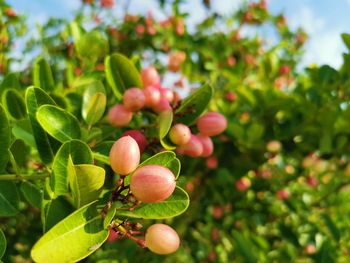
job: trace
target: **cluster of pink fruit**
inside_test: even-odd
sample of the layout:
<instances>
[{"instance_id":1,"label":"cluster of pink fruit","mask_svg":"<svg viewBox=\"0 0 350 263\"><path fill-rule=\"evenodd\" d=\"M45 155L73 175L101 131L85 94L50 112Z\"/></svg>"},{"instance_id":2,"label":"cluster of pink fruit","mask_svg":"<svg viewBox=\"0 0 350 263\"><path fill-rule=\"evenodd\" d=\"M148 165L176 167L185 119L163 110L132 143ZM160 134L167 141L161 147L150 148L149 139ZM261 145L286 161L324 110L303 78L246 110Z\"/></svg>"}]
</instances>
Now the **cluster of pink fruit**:
<instances>
[{"instance_id":1,"label":"cluster of pink fruit","mask_svg":"<svg viewBox=\"0 0 350 263\"><path fill-rule=\"evenodd\" d=\"M179 99L179 95L171 90L167 88L161 87L160 81L160 77L156 69L152 66L142 70L141 75L144 87L144 89L136 87L132 87L126 90L123 96L123 104L118 104L112 107L108 113L108 117L110 124L116 127L124 127L128 125L132 119L133 113L138 111L146 107L152 109L154 112L159 113L171 109L171 103L176 103Z\"/></svg>"},{"instance_id":2,"label":"cluster of pink fruit","mask_svg":"<svg viewBox=\"0 0 350 263\"><path fill-rule=\"evenodd\" d=\"M138 143L130 136L123 136L114 143L110 151L110 163L113 170L123 178L131 173L130 184L130 193L139 201L146 203L153 203L162 201L166 199L174 192L176 184L175 177L171 170L161 165L147 165L139 166L141 152ZM178 248L180 244L180 240L175 230L168 226L163 224L154 224L147 229L145 236L144 245L149 248L152 252L159 254L167 254L175 252ZM112 229L110 236L115 234Z\"/></svg>"},{"instance_id":3,"label":"cluster of pink fruit","mask_svg":"<svg viewBox=\"0 0 350 263\"><path fill-rule=\"evenodd\" d=\"M192 134L188 126L180 123L176 124L170 129L169 136L170 140L175 144L179 146L177 149L177 153L187 155L193 157L208 157L213 154L214 147L212 139L210 137L218 135L226 129L227 125L227 121L225 117L219 113L215 112L208 112L202 116L198 119L196 124L199 132L198 134Z\"/></svg>"}]
</instances>

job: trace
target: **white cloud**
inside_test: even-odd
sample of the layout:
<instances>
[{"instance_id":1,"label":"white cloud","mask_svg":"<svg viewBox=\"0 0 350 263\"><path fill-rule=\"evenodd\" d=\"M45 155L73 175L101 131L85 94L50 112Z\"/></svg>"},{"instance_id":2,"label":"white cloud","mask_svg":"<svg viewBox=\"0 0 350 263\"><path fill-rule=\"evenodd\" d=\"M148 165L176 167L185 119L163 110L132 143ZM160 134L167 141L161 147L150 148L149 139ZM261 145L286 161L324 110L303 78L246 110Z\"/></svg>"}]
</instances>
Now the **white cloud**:
<instances>
[{"instance_id":1,"label":"white cloud","mask_svg":"<svg viewBox=\"0 0 350 263\"><path fill-rule=\"evenodd\" d=\"M308 6L303 6L298 13L293 15L290 19L291 26L294 30L298 27L302 27L309 35L309 40L306 45L306 50L302 62L302 66L307 66L314 63L319 64L328 64L334 67L340 66L342 59L341 53L345 50L341 40L340 35L342 31L341 29L333 28L327 28L325 20L321 18L316 16L314 12Z\"/></svg>"}]
</instances>

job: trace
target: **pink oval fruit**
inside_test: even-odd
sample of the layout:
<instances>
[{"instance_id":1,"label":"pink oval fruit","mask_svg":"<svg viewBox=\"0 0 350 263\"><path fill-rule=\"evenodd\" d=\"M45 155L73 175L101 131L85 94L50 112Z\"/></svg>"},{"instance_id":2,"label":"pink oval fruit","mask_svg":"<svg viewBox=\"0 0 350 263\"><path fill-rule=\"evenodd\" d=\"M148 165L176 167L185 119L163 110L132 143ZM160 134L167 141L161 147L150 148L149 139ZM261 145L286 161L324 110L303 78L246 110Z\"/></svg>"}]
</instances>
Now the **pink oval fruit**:
<instances>
[{"instance_id":1,"label":"pink oval fruit","mask_svg":"<svg viewBox=\"0 0 350 263\"><path fill-rule=\"evenodd\" d=\"M116 105L111 108L110 109L108 113L108 120L111 125L117 127L123 127L128 125L132 118L133 114L124 107L124 105Z\"/></svg>"},{"instance_id":2,"label":"pink oval fruit","mask_svg":"<svg viewBox=\"0 0 350 263\"><path fill-rule=\"evenodd\" d=\"M147 230L145 236L145 242L147 247L154 253L163 255L168 254L174 253L178 249L180 245L180 239L178 235L174 229L167 225L163 224L152 224Z\"/></svg>"},{"instance_id":3,"label":"pink oval fruit","mask_svg":"<svg viewBox=\"0 0 350 263\"><path fill-rule=\"evenodd\" d=\"M196 136L200 141L203 147L203 151L201 156L204 157L208 157L212 154L214 149L214 145L213 142L209 136L205 136L200 134Z\"/></svg>"},{"instance_id":4,"label":"pink oval fruit","mask_svg":"<svg viewBox=\"0 0 350 263\"><path fill-rule=\"evenodd\" d=\"M161 95L159 89L153 86L148 86L142 91L144 92L145 100L145 105L148 107L152 107L156 105L157 105L161 98Z\"/></svg>"},{"instance_id":5,"label":"pink oval fruit","mask_svg":"<svg viewBox=\"0 0 350 263\"><path fill-rule=\"evenodd\" d=\"M159 114L160 113L167 110L171 110L171 107L169 101L163 98L156 104L156 105L151 108L155 111L155 112Z\"/></svg>"},{"instance_id":6,"label":"pink oval fruit","mask_svg":"<svg viewBox=\"0 0 350 263\"><path fill-rule=\"evenodd\" d=\"M139 164L140 160L140 150L138 145L135 139L130 136L124 136L117 140L113 145L111 149L109 154L111 167L112 167L113 171L121 175L126 175L132 172L136 169Z\"/></svg>"},{"instance_id":7,"label":"pink oval fruit","mask_svg":"<svg viewBox=\"0 0 350 263\"><path fill-rule=\"evenodd\" d=\"M139 168L135 171L131 177L130 186L131 191L138 200L143 202L148 203L158 202L166 199L172 194L175 189L176 184L174 175L168 168L158 165L146 165Z\"/></svg>"},{"instance_id":8,"label":"pink oval fruit","mask_svg":"<svg viewBox=\"0 0 350 263\"><path fill-rule=\"evenodd\" d=\"M213 136L217 135L221 133L226 129L227 125L227 121L225 117L221 114L216 112L209 112L200 117L197 121L197 126L201 134L208 136Z\"/></svg>"},{"instance_id":9,"label":"pink oval fruit","mask_svg":"<svg viewBox=\"0 0 350 263\"><path fill-rule=\"evenodd\" d=\"M178 123L171 128L169 134L170 139L174 144L179 145L183 145L188 143L191 138L191 132L188 126L184 125L185 124Z\"/></svg>"},{"instance_id":10,"label":"pink oval fruit","mask_svg":"<svg viewBox=\"0 0 350 263\"><path fill-rule=\"evenodd\" d=\"M179 146L181 147L180 151L181 151L185 152L183 153L191 157L199 157L202 155L203 151L203 147L201 142L197 137L196 135L191 134L191 138L187 144Z\"/></svg>"},{"instance_id":11,"label":"pink oval fruit","mask_svg":"<svg viewBox=\"0 0 350 263\"><path fill-rule=\"evenodd\" d=\"M160 83L160 77L155 67L153 66L149 66L151 67L144 68L141 73L141 77L144 85L144 87L155 85L153 86L158 86Z\"/></svg>"},{"instance_id":12,"label":"pink oval fruit","mask_svg":"<svg viewBox=\"0 0 350 263\"><path fill-rule=\"evenodd\" d=\"M128 130L122 134L122 137L127 136L131 136L137 143L139 147L141 155L143 153L148 143L146 138L142 131L136 130Z\"/></svg>"},{"instance_id":13,"label":"pink oval fruit","mask_svg":"<svg viewBox=\"0 0 350 263\"><path fill-rule=\"evenodd\" d=\"M174 95L173 91L167 88L161 88L160 91L161 97L162 99L166 99L167 101L172 102L174 99Z\"/></svg>"},{"instance_id":14,"label":"pink oval fruit","mask_svg":"<svg viewBox=\"0 0 350 263\"><path fill-rule=\"evenodd\" d=\"M126 109L133 112L142 109L145 105L145 97L144 93L141 89L137 88L130 88L126 90L123 97L123 103Z\"/></svg>"}]
</instances>

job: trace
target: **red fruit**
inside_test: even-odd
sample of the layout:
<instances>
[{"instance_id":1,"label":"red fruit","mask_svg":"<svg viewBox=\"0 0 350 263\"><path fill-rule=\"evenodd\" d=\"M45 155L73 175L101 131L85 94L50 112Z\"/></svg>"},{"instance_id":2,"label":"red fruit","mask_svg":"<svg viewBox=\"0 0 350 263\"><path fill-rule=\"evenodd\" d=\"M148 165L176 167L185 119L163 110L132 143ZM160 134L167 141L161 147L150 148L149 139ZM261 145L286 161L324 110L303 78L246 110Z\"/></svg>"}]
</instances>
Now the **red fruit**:
<instances>
[{"instance_id":1,"label":"red fruit","mask_svg":"<svg viewBox=\"0 0 350 263\"><path fill-rule=\"evenodd\" d=\"M285 200L289 198L290 195L288 191L284 189L280 190L276 193L277 198L281 200Z\"/></svg>"},{"instance_id":2,"label":"red fruit","mask_svg":"<svg viewBox=\"0 0 350 263\"><path fill-rule=\"evenodd\" d=\"M230 66L234 66L236 64L236 60L234 56L229 56L227 59L227 65Z\"/></svg>"},{"instance_id":3,"label":"red fruit","mask_svg":"<svg viewBox=\"0 0 350 263\"><path fill-rule=\"evenodd\" d=\"M305 253L310 255L311 254L315 254L317 250L315 246L316 245L310 244L308 244L305 248Z\"/></svg>"},{"instance_id":4,"label":"red fruit","mask_svg":"<svg viewBox=\"0 0 350 263\"><path fill-rule=\"evenodd\" d=\"M114 5L114 0L101 0L100 4L102 8L112 8Z\"/></svg>"},{"instance_id":5,"label":"red fruit","mask_svg":"<svg viewBox=\"0 0 350 263\"><path fill-rule=\"evenodd\" d=\"M108 118L109 122L112 126L119 127L123 127L128 125L131 120L133 115L132 112L128 111L125 107L124 105L116 105L111 108L110 109L108 113Z\"/></svg>"},{"instance_id":6,"label":"red fruit","mask_svg":"<svg viewBox=\"0 0 350 263\"><path fill-rule=\"evenodd\" d=\"M170 139L174 144L179 145L183 145L188 143L191 138L191 132L188 126L184 125L185 124L178 123L171 128L169 134Z\"/></svg>"},{"instance_id":7,"label":"red fruit","mask_svg":"<svg viewBox=\"0 0 350 263\"><path fill-rule=\"evenodd\" d=\"M16 17L17 15L17 13L11 8L6 8L4 11L5 15L9 17Z\"/></svg>"},{"instance_id":8,"label":"red fruit","mask_svg":"<svg viewBox=\"0 0 350 263\"><path fill-rule=\"evenodd\" d=\"M316 187L318 185L318 181L317 178L316 178L313 176L309 176L306 181L309 186L312 187Z\"/></svg>"},{"instance_id":9,"label":"red fruit","mask_svg":"<svg viewBox=\"0 0 350 263\"><path fill-rule=\"evenodd\" d=\"M141 24L137 24L139 25L136 25L135 30L138 35L143 35L145 31L145 26Z\"/></svg>"},{"instance_id":10,"label":"red fruit","mask_svg":"<svg viewBox=\"0 0 350 263\"><path fill-rule=\"evenodd\" d=\"M206 159L206 164L209 169L216 169L218 165L218 161L216 156L212 156Z\"/></svg>"},{"instance_id":11,"label":"red fruit","mask_svg":"<svg viewBox=\"0 0 350 263\"><path fill-rule=\"evenodd\" d=\"M171 110L172 109L168 100L161 98L163 99L160 99L158 103L154 106L152 108L155 112L159 114L160 113L167 110Z\"/></svg>"},{"instance_id":12,"label":"red fruit","mask_svg":"<svg viewBox=\"0 0 350 263\"><path fill-rule=\"evenodd\" d=\"M281 75L285 75L290 73L290 69L289 65L282 65L279 70L279 72Z\"/></svg>"},{"instance_id":13,"label":"red fruit","mask_svg":"<svg viewBox=\"0 0 350 263\"><path fill-rule=\"evenodd\" d=\"M139 168L132 174L130 183L130 187L131 191L136 198L140 201L147 203L152 203L161 201L166 199L172 194L175 189L176 183L174 174L167 168L159 165L146 165Z\"/></svg>"},{"instance_id":14,"label":"red fruit","mask_svg":"<svg viewBox=\"0 0 350 263\"><path fill-rule=\"evenodd\" d=\"M126 175L132 172L136 169L139 164L140 160L140 150L138 145L135 139L130 136L124 136L117 140L113 145L111 149L109 154L111 166L113 171L121 175Z\"/></svg>"},{"instance_id":15,"label":"red fruit","mask_svg":"<svg viewBox=\"0 0 350 263\"><path fill-rule=\"evenodd\" d=\"M172 102L174 99L174 95L173 91L169 90L171 89L166 88L162 88L160 89L161 99L165 99L170 102Z\"/></svg>"},{"instance_id":16,"label":"red fruit","mask_svg":"<svg viewBox=\"0 0 350 263\"><path fill-rule=\"evenodd\" d=\"M213 142L209 136L205 136L200 134L196 137L200 140L203 147L203 151L201 156L204 157L210 157L208 156L212 155L214 148Z\"/></svg>"},{"instance_id":17,"label":"red fruit","mask_svg":"<svg viewBox=\"0 0 350 263\"><path fill-rule=\"evenodd\" d=\"M212 210L212 214L215 219L221 219L223 216L224 212L222 207L220 206L214 206Z\"/></svg>"},{"instance_id":18,"label":"red fruit","mask_svg":"<svg viewBox=\"0 0 350 263\"><path fill-rule=\"evenodd\" d=\"M230 91L225 94L225 99L229 101L230 102L234 102L237 98L236 94L232 91Z\"/></svg>"},{"instance_id":19,"label":"red fruit","mask_svg":"<svg viewBox=\"0 0 350 263\"><path fill-rule=\"evenodd\" d=\"M145 97L144 93L141 89L137 88L130 88L126 90L123 96L123 103L126 109L133 112L142 109L145 105Z\"/></svg>"},{"instance_id":20,"label":"red fruit","mask_svg":"<svg viewBox=\"0 0 350 263\"><path fill-rule=\"evenodd\" d=\"M266 147L268 151L272 153L276 153L280 151L282 147L282 145L280 141L274 140L268 142Z\"/></svg>"},{"instance_id":21,"label":"red fruit","mask_svg":"<svg viewBox=\"0 0 350 263\"><path fill-rule=\"evenodd\" d=\"M153 252L157 254L161 254L162 255L174 253L179 247L180 243L180 239L178 235L174 229L167 225L163 224L154 224L147 229L145 236L145 242L147 247Z\"/></svg>"},{"instance_id":22,"label":"red fruit","mask_svg":"<svg viewBox=\"0 0 350 263\"><path fill-rule=\"evenodd\" d=\"M144 92L145 100L145 105L148 107L152 107L158 104L161 98L160 90L157 88L153 86L148 86L142 91Z\"/></svg>"},{"instance_id":23,"label":"red fruit","mask_svg":"<svg viewBox=\"0 0 350 263\"><path fill-rule=\"evenodd\" d=\"M148 144L147 140L143 133L141 131L137 130L128 130L122 134L122 137L127 136L131 136L137 143L139 147L141 155L143 153L145 149Z\"/></svg>"},{"instance_id":24,"label":"red fruit","mask_svg":"<svg viewBox=\"0 0 350 263\"><path fill-rule=\"evenodd\" d=\"M141 73L141 77L144 85L144 87L151 86L158 86L160 83L160 77L155 67L154 66L150 66L150 67L143 69Z\"/></svg>"},{"instance_id":25,"label":"red fruit","mask_svg":"<svg viewBox=\"0 0 350 263\"><path fill-rule=\"evenodd\" d=\"M197 137L196 135L191 134L191 137L188 143L179 147L181 152L182 150L183 152L183 153L191 157L199 157L202 155L203 151L203 147L201 142Z\"/></svg>"},{"instance_id":26,"label":"red fruit","mask_svg":"<svg viewBox=\"0 0 350 263\"><path fill-rule=\"evenodd\" d=\"M235 185L237 190L241 192L243 192L247 190L251 185L251 184L250 180L246 177L242 177L242 178L237 181L236 181Z\"/></svg>"},{"instance_id":27,"label":"red fruit","mask_svg":"<svg viewBox=\"0 0 350 263\"><path fill-rule=\"evenodd\" d=\"M197 121L197 125L199 132L203 135L209 136L213 136L217 135L221 133L226 129L227 125L227 121L225 117L219 113L215 112L209 112L200 117Z\"/></svg>"}]
</instances>

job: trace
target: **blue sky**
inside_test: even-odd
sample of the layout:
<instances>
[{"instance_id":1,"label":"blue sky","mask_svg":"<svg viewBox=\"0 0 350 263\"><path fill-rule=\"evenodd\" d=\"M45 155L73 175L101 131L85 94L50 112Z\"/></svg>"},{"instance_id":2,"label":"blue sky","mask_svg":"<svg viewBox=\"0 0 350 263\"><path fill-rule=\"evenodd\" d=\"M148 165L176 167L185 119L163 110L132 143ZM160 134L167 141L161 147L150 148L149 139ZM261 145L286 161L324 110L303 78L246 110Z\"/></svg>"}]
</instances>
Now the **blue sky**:
<instances>
[{"instance_id":1,"label":"blue sky","mask_svg":"<svg viewBox=\"0 0 350 263\"><path fill-rule=\"evenodd\" d=\"M346 49L341 40L340 33L345 32L350 33L350 0L268 0L269 8L272 13L284 12L290 25L294 28L301 26L309 33L310 39L306 46L306 50L302 65L308 65L312 63L321 64L329 64L335 67L341 66L342 58L341 53L345 51ZM73 10L77 9L80 5L80 0L9 0L9 3L13 5L16 11L28 14L31 22L42 22L49 16L66 17L70 17ZM152 10L154 14L160 18L164 15L156 10L155 0L132 0L129 9L135 12L145 13L148 10ZM192 15L191 23L195 23L205 16L205 10L201 7L200 0L190 0L183 8ZM221 13L226 14L238 7L243 0L212 0L213 8ZM126 0L115 0L116 4L114 12L118 13L119 8L124 5Z\"/></svg>"}]
</instances>

